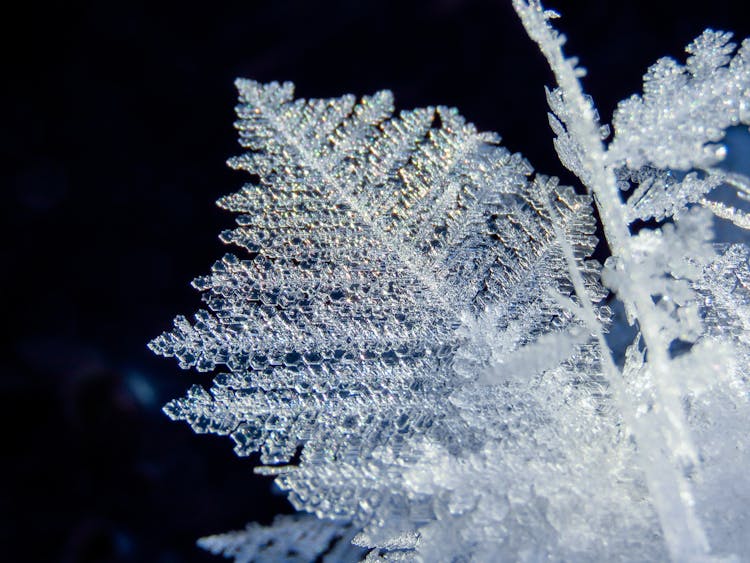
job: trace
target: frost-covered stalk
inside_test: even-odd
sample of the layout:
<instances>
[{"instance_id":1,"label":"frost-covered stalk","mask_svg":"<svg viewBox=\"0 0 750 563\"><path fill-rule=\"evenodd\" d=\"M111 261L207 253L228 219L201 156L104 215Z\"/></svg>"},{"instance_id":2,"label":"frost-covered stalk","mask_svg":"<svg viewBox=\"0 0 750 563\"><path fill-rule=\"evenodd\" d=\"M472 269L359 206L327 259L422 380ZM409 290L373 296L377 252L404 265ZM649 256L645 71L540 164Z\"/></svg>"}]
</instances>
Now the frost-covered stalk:
<instances>
[{"instance_id":1,"label":"frost-covered stalk","mask_svg":"<svg viewBox=\"0 0 750 563\"><path fill-rule=\"evenodd\" d=\"M643 467L671 556L676 561L700 560L709 553L708 540L694 508L694 498L686 475L698 461L680 399L680 387L669 367L669 343L662 334L649 288L630 283L627 293L618 295L636 319L648 351L648 366L657 389L658 402L653 406L659 425L652 428L623 412L637 441ZM621 201L614 169L608 163L596 112L589 98L585 96L578 78L584 75L583 70L576 67L577 61L565 57L561 49L566 39L549 25L548 20L558 15L554 12L544 10L538 1L514 0L513 4L528 34L539 46L554 73L567 114L574 117L564 123L571 138L580 147L581 165L579 177L595 199L611 254L618 258L625 275L635 267L625 205ZM613 393L621 394L621 385L610 378ZM625 397L616 397L616 402L622 405L628 401Z\"/></svg>"}]
</instances>

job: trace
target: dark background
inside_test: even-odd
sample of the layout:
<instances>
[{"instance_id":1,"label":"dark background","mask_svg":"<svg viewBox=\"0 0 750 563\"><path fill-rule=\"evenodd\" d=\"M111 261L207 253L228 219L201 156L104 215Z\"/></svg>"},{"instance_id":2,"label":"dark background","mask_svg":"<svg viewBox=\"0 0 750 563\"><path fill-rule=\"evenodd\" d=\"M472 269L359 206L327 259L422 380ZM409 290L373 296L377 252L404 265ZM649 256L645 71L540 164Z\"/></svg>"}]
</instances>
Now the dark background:
<instances>
[{"instance_id":1,"label":"dark background","mask_svg":"<svg viewBox=\"0 0 750 563\"><path fill-rule=\"evenodd\" d=\"M501 132L509 149L523 152L539 171L568 178L554 156L542 88L551 77L534 45L526 37L507 0L323 0L270 0L193 3L102 2L27 4L23 15L3 16L2 239L0 254L4 333L0 362L3 436L0 558L5 561L138 562L214 561L195 547L197 537L242 527L246 521L270 522L275 513L291 510L283 498L272 493L269 481L252 475L253 460L234 457L229 439L194 435L187 426L170 422L160 411L161 404L208 377L180 371L175 363L150 355L145 342L170 326L173 315L198 309L199 296L188 284L224 252L215 235L232 221L212 205L216 198L241 186L243 176L224 167L225 158L237 153L233 129L234 77L296 81L299 97L324 97L393 89L400 109L439 103L456 106L481 129ZM584 82L608 122L616 101L639 89L642 72L661 55L676 54L707 25L750 35L750 19L742 17L742 1L589 1L549 2L566 16L558 24L571 37L566 52L579 55L590 76Z\"/></svg>"}]
</instances>

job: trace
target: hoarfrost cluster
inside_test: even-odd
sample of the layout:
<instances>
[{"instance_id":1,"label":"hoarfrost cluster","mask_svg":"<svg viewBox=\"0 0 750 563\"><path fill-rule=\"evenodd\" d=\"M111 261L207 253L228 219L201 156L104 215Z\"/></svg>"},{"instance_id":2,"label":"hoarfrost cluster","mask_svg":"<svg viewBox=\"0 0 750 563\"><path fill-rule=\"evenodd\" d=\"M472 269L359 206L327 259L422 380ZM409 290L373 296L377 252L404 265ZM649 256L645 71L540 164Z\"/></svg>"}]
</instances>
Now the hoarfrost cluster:
<instances>
[{"instance_id":1,"label":"hoarfrost cluster","mask_svg":"<svg viewBox=\"0 0 750 563\"><path fill-rule=\"evenodd\" d=\"M197 431L231 436L239 456L261 451L259 472L272 475L297 509L308 513L201 540L202 547L241 561L378 561L701 560L750 557L750 454L748 450L750 338L750 274L747 243L749 179L721 166L727 129L750 124L750 42L733 45L730 34L708 30L687 47L687 63L662 58L645 73L643 93L620 102L609 128L580 87L581 68L561 51L565 40L549 23L556 15L535 1L512 1L521 21L550 64L557 85L547 92L555 146L563 164L581 180L576 190L535 172L524 158L501 147L497 136L479 132L452 108L432 107L395 113L390 92L357 99L294 100L293 85L239 80L238 129L245 152L229 164L258 178L218 204L237 214L237 227L221 234L222 241L237 246L194 283L207 307L150 342L155 353L177 358L181 367L216 372L211 389L196 385L164 408L170 417L186 421ZM595 206L610 254L603 266L591 258L597 244ZM618 351L609 333L630 325L630 344Z\"/></svg>"}]
</instances>

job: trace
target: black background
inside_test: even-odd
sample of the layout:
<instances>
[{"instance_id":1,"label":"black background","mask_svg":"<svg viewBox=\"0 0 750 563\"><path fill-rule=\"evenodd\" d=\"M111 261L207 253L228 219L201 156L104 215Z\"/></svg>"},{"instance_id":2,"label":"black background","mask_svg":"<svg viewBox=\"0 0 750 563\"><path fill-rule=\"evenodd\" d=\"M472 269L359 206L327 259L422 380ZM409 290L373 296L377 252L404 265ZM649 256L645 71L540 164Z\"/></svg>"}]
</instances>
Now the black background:
<instances>
[{"instance_id":1,"label":"black background","mask_svg":"<svg viewBox=\"0 0 750 563\"><path fill-rule=\"evenodd\" d=\"M399 109L440 103L455 106L481 129L501 132L509 149L523 152L539 171L569 179L556 160L547 123L543 87L551 77L535 47L526 37L507 0L322 0L186 3L103 2L27 4L22 15L3 15L2 240L0 255L4 334L0 359L3 436L0 558L6 561L211 561L193 544L198 536L239 528L252 519L268 523L277 512L291 510L282 497L272 494L269 480L252 476L253 460L235 458L228 439L194 435L187 426L170 422L159 410L164 402L210 376L181 372L175 363L150 355L145 342L170 326L173 315L197 310L200 298L188 283L225 252L215 235L232 221L212 205L216 198L241 186L243 176L224 167L224 159L237 153L233 133L234 77L242 76L262 81L294 80L300 97L330 97L346 93L367 94L386 87L394 91ZM750 34L750 19L743 17L740 1L589 1L555 2L564 17L558 24L570 37L566 52L579 55L590 76L584 82L607 122L617 101L640 89L641 73L661 55L675 55L706 26Z\"/></svg>"}]
</instances>

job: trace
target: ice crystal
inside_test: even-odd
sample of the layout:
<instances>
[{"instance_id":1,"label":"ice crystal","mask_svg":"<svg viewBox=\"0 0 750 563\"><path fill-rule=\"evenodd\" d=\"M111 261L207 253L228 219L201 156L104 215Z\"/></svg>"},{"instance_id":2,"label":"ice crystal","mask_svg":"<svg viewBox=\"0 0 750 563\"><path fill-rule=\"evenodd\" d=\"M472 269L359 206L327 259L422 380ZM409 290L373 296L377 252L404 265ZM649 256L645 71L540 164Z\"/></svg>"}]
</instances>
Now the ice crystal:
<instances>
[{"instance_id":1,"label":"ice crystal","mask_svg":"<svg viewBox=\"0 0 750 563\"><path fill-rule=\"evenodd\" d=\"M577 80L584 72L561 52L564 39L548 22L555 15L534 1L513 0L524 27L550 63L558 86L548 91L551 124L560 161L582 180L579 192L535 172L521 156L507 152L494 134L480 133L453 109L439 107L394 113L391 93L321 100L294 100L292 85L239 80L238 128L245 152L228 163L257 178L218 203L237 215L237 228L222 233L222 241L239 247L193 283L208 306L149 344L156 353L177 358L181 367L218 372L209 390L197 385L164 408L171 418L188 421L196 431L230 435L240 456L261 451L260 473L273 474L296 508L318 516L281 518L270 529L251 524L246 531L201 540L205 548L247 561L353 558L348 542L370 549L369 561L624 560L699 560L728 555L750 556L750 521L746 513L750 484L742 472L748 463L750 300L747 245L714 240L714 221L732 222L734 230L750 226L743 202L750 190L747 177L717 167L726 152L720 143L728 127L750 122L749 42L736 51L729 34L708 30L689 46L686 66L664 58L646 73L643 93L620 103L611 128L603 123ZM635 334L626 350L616 350L605 284ZM604 269L590 258L597 243L594 201L610 255Z\"/></svg>"},{"instance_id":2,"label":"ice crystal","mask_svg":"<svg viewBox=\"0 0 750 563\"><path fill-rule=\"evenodd\" d=\"M717 144L724 136L724 132L729 126L750 123L750 92L746 89L750 78L750 41L744 41L737 53L732 57L736 45L730 42L732 34L708 29L685 49L690 54L684 67L669 57L662 58L650 68L644 77L644 94L635 95L619 104L613 119L615 136L608 150L608 160L613 164L624 163L631 168L640 168L647 163L657 167L685 170L708 167L720 161L725 154L723 146Z\"/></svg>"},{"instance_id":3,"label":"ice crystal","mask_svg":"<svg viewBox=\"0 0 750 563\"><path fill-rule=\"evenodd\" d=\"M356 532L349 523L315 518L314 516L305 514L276 516L272 526L262 526L256 523L248 524L244 530L201 538L198 542L200 547L215 554L234 559L235 563L306 563L312 561L320 561L324 563L355 563L364 557L364 550L353 545L351 541Z\"/></svg>"},{"instance_id":4,"label":"ice crystal","mask_svg":"<svg viewBox=\"0 0 750 563\"><path fill-rule=\"evenodd\" d=\"M238 127L248 152L230 163L259 175L260 181L219 202L222 206L239 213L238 228L221 236L244 249L244 260L230 254L213 266L212 274L195 281L210 309L197 314L193 323L178 317L174 330L151 343L154 351L178 358L182 366L208 370L221 363L230 369L216 377L210 393L198 386L165 408L172 418L187 420L198 431L231 435L241 456L260 450L265 472L281 473L277 480L297 507L325 517L349 518L377 539L414 529L434 518L434 500L428 494L415 498L402 482L405 469L419 459L418 445L427 439L459 456L479 449L486 431L460 416L455 397L467 387L484 394L487 386L536 374L501 368L526 346L555 337L562 345L552 367L580 348L578 363L590 362L592 353L581 348L580 323L558 303L571 291L566 254L585 275L592 299L604 296L596 281L597 265L583 261L595 244L589 199L544 178L529 179L529 164L497 145L495 136L480 133L449 108L422 109L392 117L391 95L383 91L356 104L353 99L292 101L292 86L238 81L241 100ZM456 350L469 347L490 358L481 370L455 369ZM286 466L300 444L303 448L300 466ZM585 380L596 380L595 366ZM320 135L319 121L329 129Z\"/></svg>"}]
</instances>

